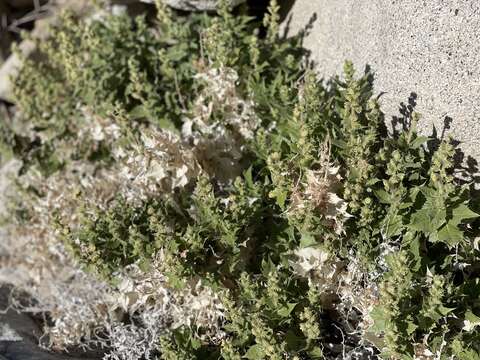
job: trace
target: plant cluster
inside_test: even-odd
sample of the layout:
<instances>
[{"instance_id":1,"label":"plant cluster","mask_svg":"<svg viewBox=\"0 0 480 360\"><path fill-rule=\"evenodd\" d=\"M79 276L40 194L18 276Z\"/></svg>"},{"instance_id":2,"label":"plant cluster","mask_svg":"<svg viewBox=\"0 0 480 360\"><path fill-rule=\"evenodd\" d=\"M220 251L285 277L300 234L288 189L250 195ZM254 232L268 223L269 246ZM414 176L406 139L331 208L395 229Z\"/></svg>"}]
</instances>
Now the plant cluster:
<instances>
[{"instance_id":1,"label":"plant cluster","mask_svg":"<svg viewBox=\"0 0 480 360\"><path fill-rule=\"evenodd\" d=\"M39 65L28 60L16 83L17 121L29 125L23 130L1 130L6 143L24 164L17 179L21 196L12 206L16 215L10 231L18 240L3 266L27 269L17 285L31 291L53 320L46 326L52 347L63 349L73 345L103 345L108 349L105 359L344 359L384 357L394 359L480 359L480 253L478 245L478 214L473 210L468 188L452 177L454 148L448 141L438 143L417 134L418 114L405 118L406 128L389 134L372 87L373 75L369 72L357 77L351 63L345 63L344 75L323 83L307 65L300 35L286 40L278 35L279 4L272 0L263 25L243 14L233 16L226 1L220 1L218 15L177 15L157 0L157 19L102 13L84 20L66 13L52 29L52 38L38 46L44 61Z\"/></svg>"}]
</instances>

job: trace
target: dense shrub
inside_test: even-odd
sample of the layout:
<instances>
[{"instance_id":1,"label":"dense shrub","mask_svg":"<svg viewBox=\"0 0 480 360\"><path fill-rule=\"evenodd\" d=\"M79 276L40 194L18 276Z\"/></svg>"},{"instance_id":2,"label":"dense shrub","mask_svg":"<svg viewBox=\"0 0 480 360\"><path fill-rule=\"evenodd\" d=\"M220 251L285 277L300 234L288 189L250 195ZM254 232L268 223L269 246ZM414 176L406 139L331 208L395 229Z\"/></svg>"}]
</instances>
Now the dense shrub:
<instances>
[{"instance_id":1,"label":"dense shrub","mask_svg":"<svg viewBox=\"0 0 480 360\"><path fill-rule=\"evenodd\" d=\"M447 358L470 359L480 358L480 286L477 212L472 209L468 186L460 184L452 175L454 148L448 141L437 144L431 139L417 134L418 113L405 118L404 129L388 133L377 97L373 96L371 72L356 77L352 64L347 61L343 77L323 83L307 65L300 37L285 39L278 35L278 5L272 0L262 28L267 34L259 38L260 25L245 15L232 16L224 0L217 15L178 15L157 2L158 17L153 24L145 17L103 15L85 20L66 13L53 29L51 39L39 47L45 61L40 65L27 61L16 83L18 120L30 124L28 135L4 131L9 146L23 138L22 146L12 146L24 164L19 182L25 193L15 231L33 227L37 251L53 251L46 244L53 244L82 275L85 270L109 289L100 291L87 326L70 329L77 335L69 336L61 304L53 314L54 346L93 342L107 344L112 352L105 358L218 359L300 359L384 357L394 359ZM100 327L103 333L81 330ZM75 281L62 278L49 281Z\"/></svg>"}]
</instances>

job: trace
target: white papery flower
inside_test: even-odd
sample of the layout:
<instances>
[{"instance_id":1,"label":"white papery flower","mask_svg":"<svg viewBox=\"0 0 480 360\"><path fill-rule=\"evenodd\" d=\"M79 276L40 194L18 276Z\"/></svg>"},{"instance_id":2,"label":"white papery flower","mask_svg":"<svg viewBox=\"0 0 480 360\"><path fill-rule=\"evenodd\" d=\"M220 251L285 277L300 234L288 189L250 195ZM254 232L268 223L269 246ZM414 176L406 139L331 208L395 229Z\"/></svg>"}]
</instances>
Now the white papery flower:
<instances>
[{"instance_id":1,"label":"white papery flower","mask_svg":"<svg viewBox=\"0 0 480 360\"><path fill-rule=\"evenodd\" d=\"M463 328L462 329L468 332L470 332L474 330L475 328L476 327L480 325L480 323L478 322L472 322L468 320L464 320L463 324L464 324Z\"/></svg>"},{"instance_id":2,"label":"white papery flower","mask_svg":"<svg viewBox=\"0 0 480 360\"><path fill-rule=\"evenodd\" d=\"M296 260L291 262L291 266L296 274L302 277L308 278L310 283L313 284L322 291L333 291L338 287L339 281L339 276L343 268L343 266L341 262L327 252L321 249L312 247L306 247L294 251L294 255L296 256Z\"/></svg>"},{"instance_id":3,"label":"white papery flower","mask_svg":"<svg viewBox=\"0 0 480 360\"><path fill-rule=\"evenodd\" d=\"M190 115L184 119L182 129L182 137L194 145L193 150L198 161L206 172L221 182L228 182L240 175L243 169L240 163L244 150L245 142L253 138L255 130L259 127L260 121L255 112L253 101L241 97L237 91L238 73L230 68L223 67L221 68L208 69L204 72L197 74L196 78L205 82L206 86L198 95Z\"/></svg>"},{"instance_id":4,"label":"white papery flower","mask_svg":"<svg viewBox=\"0 0 480 360\"><path fill-rule=\"evenodd\" d=\"M292 263L292 267L297 274L303 277L307 277L310 276L312 271L322 269L325 265L329 259L329 254L321 249L317 249L312 247L306 247L294 251L295 256L298 257L296 261Z\"/></svg>"},{"instance_id":5,"label":"white papery flower","mask_svg":"<svg viewBox=\"0 0 480 360\"><path fill-rule=\"evenodd\" d=\"M346 201L337 195L341 188L341 182L342 178L339 173L340 168L332 166L328 161L323 161L320 170L306 170L305 179L303 183L298 184L293 191L291 196L290 213L302 213L306 211L314 211L322 215L324 224L330 227L340 236L344 231L344 221L351 216L347 211L348 205Z\"/></svg>"},{"instance_id":6,"label":"white papery flower","mask_svg":"<svg viewBox=\"0 0 480 360\"><path fill-rule=\"evenodd\" d=\"M94 141L101 141L105 139L105 133L101 125L97 123L97 124L94 125L91 130L91 135Z\"/></svg>"}]
</instances>

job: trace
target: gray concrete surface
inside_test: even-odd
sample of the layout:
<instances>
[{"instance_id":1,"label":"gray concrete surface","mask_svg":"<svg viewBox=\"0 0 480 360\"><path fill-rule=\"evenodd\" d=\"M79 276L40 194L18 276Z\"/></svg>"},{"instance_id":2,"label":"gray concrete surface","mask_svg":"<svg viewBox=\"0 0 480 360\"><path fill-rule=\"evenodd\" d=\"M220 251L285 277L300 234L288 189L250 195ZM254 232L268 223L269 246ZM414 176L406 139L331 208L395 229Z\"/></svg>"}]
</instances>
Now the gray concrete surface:
<instances>
[{"instance_id":1,"label":"gray concrete surface","mask_svg":"<svg viewBox=\"0 0 480 360\"><path fill-rule=\"evenodd\" d=\"M398 115L399 103L406 102L412 92L418 95L416 110L424 115L420 126L423 132L430 136L433 124L442 133L445 118L452 118L448 132L461 142L460 148L480 162L480 1L475 0L296 0L291 12L290 35L305 27L314 13L317 18L305 42L306 47L312 51L312 59L317 62L317 68L321 75L328 77L341 72L344 59L351 59L359 70L363 70L366 64L370 64L376 75L375 87L378 93L385 92L381 99L385 113L389 116Z\"/></svg>"}]
</instances>

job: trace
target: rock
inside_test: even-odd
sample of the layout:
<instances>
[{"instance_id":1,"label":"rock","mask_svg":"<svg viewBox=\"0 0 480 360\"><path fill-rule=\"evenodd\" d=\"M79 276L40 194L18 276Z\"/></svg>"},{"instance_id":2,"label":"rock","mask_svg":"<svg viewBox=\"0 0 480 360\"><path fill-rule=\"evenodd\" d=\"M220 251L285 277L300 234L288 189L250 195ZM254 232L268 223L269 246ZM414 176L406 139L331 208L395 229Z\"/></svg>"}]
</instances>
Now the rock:
<instances>
[{"instance_id":1,"label":"rock","mask_svg":"<svg viewBox=\"0 0 480 360\"><path fill-rule=\"evenodd\" d=\"M190 11L211 11L216 9L217 7L218 0L164 0L166 4L174 8L179 10ZM231 6L235 7L247 1L245 0L231 0ZM154 3L154 0L140 0L147 3Z\"/></svg>"},{"instance_id":2,"label":"rock","mask_svg":"<svg viewBox=\"0 0 480 360\"><path fill-rule=\"evenodd\" d=\"M312 60L316 61L316 67L321 76L328 77L340 73L345 59L351 59L360 73L368 63L375 73L375 89L377 93L385 92L380 98L387 122L391 122L392 116L399 116L399 103L408 101L409 96L412 104L417 103L416 110L423 115L419 127L425 134L430 135L434 125L440 137L445 123L451 122L445 131L461 142L460 146L463 151L480 161L480 56L480 1L431 0L427 1L407 0L400 1L382 0L363 1L353 0L296 0L291 12L290 34L294 34L305 27L315 13L317 17L305 40L305 45L312 53Z\"/></svg>"}]
</instances>

